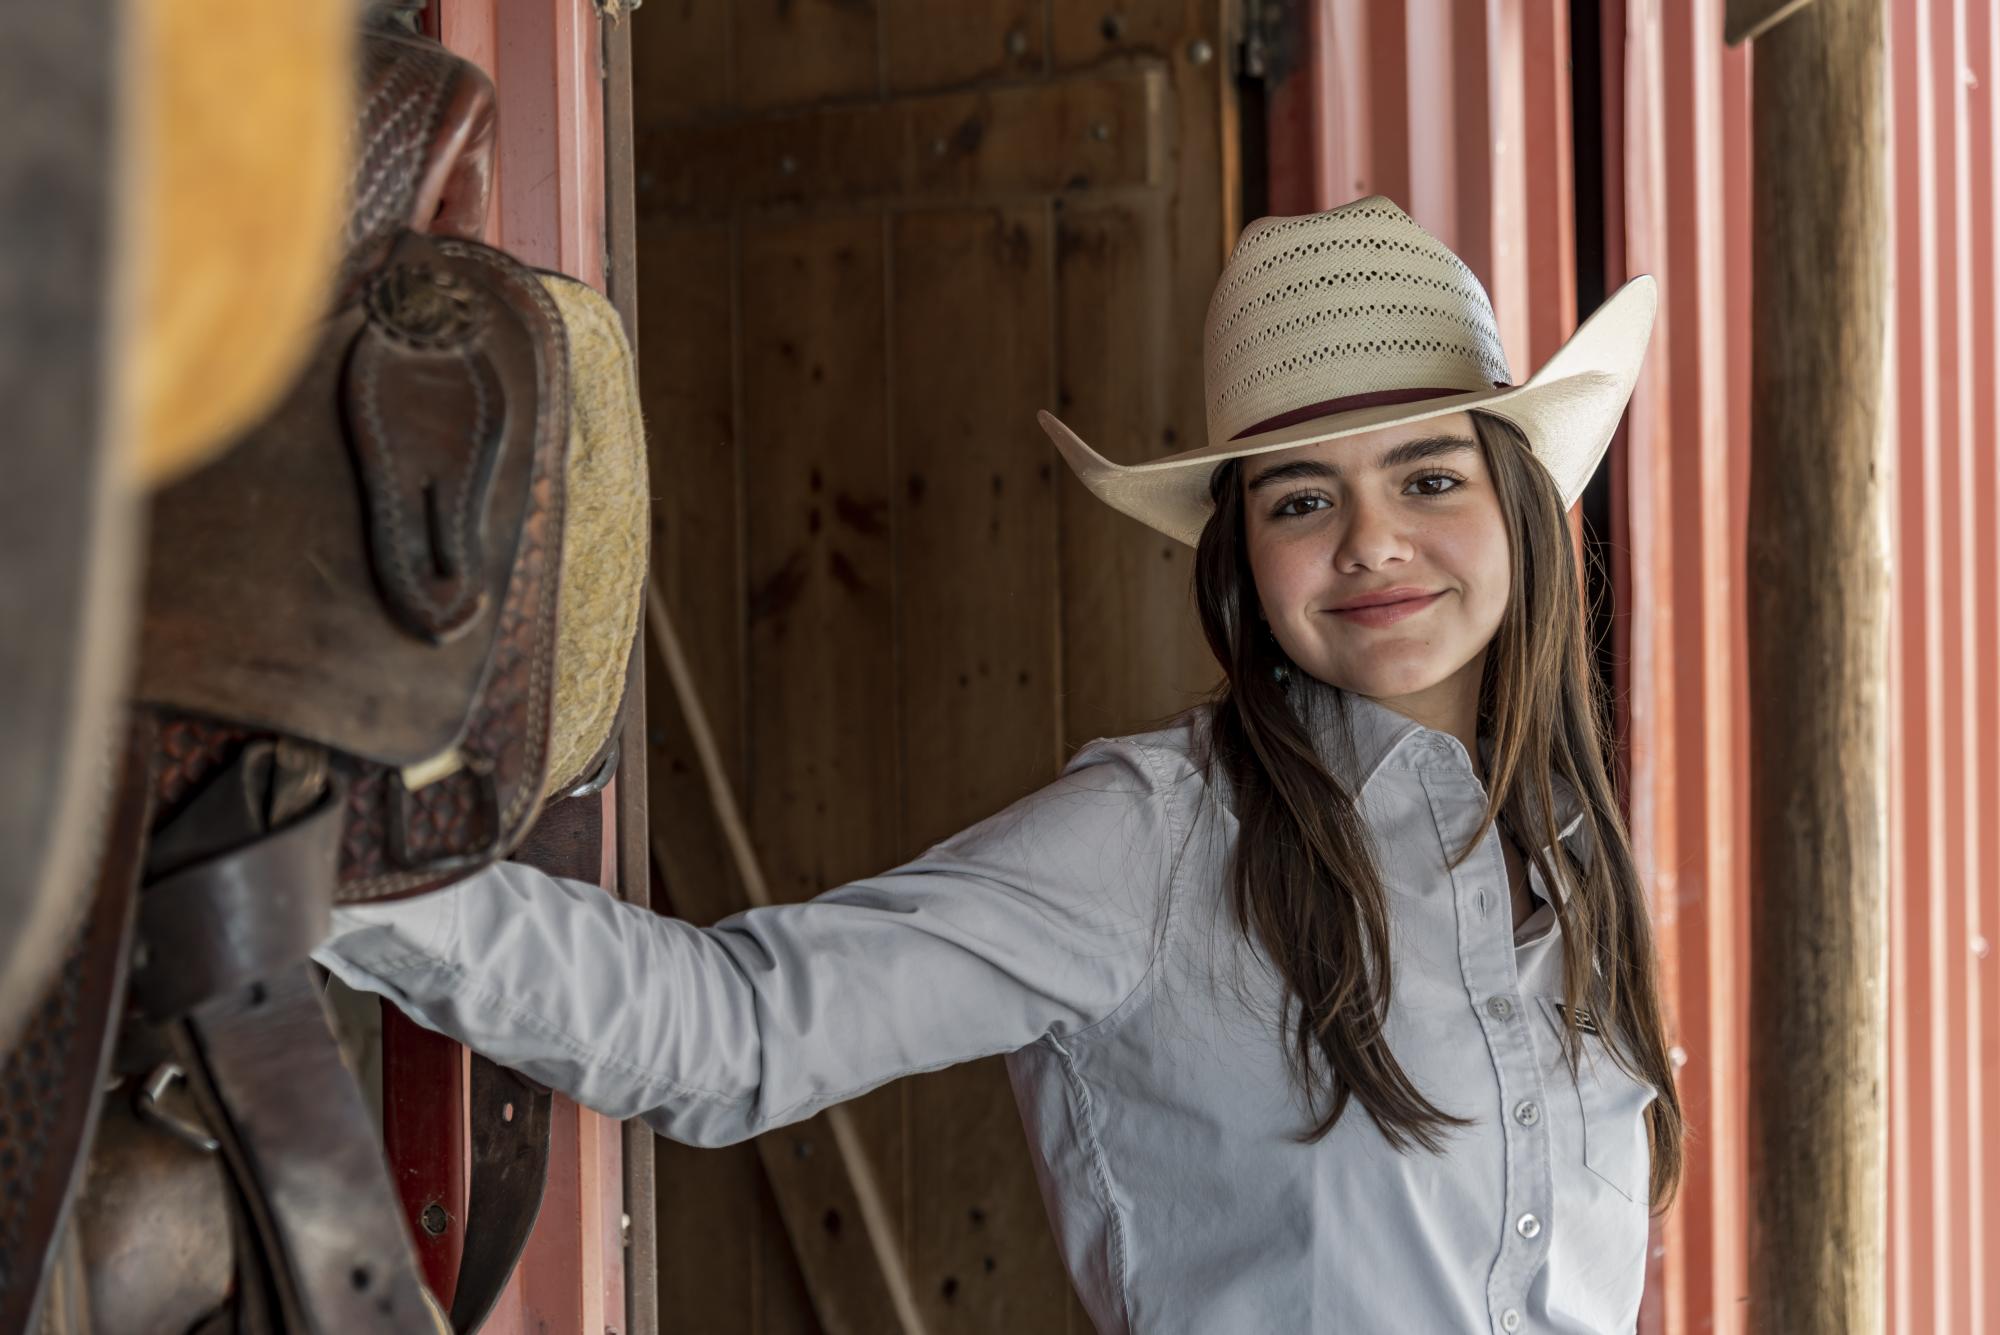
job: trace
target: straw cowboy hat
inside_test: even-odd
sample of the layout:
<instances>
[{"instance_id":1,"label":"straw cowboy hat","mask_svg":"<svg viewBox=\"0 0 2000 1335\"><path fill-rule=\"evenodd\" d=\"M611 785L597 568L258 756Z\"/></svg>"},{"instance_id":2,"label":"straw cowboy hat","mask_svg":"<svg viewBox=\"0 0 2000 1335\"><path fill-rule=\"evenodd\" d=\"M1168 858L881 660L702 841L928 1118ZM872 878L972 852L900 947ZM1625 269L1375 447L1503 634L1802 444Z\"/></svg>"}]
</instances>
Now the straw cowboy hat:
<instances>
[{"instance_id":1,"label":"straw cowboy hat","mask_svg":"<svg viewBox=\"0 0 2000 1335\"><path fill-rule=\"evenodd\" d=\"M1517 425L1558 486L1566 507L1574 503L1601 459L1632 392L1654 321L1658 292L1650 275L1632 279L1611 296L1527 382L1513 384L1487 293L1467 265L1387 198L1374 195L1321 214L1257 220L1244 231L1215 287L1204 329L1208 445L1140 464L1119 466L1103 458L1046 410L1037 419L1087 488L1116 509L1183 543L1195 545L1213 508L1209 487L1213 468L1227 460L1326 441L1379 428L1478 408Z\"/></svg>"}]
</instances>

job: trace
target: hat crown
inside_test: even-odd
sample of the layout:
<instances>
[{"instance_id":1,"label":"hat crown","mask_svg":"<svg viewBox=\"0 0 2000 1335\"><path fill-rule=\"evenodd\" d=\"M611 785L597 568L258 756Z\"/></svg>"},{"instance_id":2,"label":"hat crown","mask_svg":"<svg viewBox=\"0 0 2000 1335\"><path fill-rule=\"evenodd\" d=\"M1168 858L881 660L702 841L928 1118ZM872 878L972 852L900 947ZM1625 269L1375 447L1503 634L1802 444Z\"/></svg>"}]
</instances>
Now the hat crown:
<instances>
[{"instance_id":1,"label":"hat crown","mask_svg":"<svg viewBox=\"0 0 2000 1335\"><path fill-rule=\"evenodd\" d=\"M1243 231L1215 288L1204 329L1208 440L1218 445L1276 417L1349 396L1416 389L1486 390L1512 382L1489 297L1471 268L1385 196L1372 196L1328 212L1258 219Z\"/></svg>"}]
</instances>

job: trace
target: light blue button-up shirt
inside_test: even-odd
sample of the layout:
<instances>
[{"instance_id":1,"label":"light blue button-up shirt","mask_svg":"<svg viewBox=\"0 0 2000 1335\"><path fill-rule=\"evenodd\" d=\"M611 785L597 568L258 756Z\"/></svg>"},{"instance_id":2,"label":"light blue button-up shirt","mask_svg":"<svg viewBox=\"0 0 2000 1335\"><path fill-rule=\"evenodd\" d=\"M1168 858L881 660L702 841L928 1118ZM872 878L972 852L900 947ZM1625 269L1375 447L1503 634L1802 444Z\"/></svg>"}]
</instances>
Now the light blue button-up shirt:
<instances>
[{"instance_id":1,"label":"light blue button-up shirt","mask_svg":"<svg viewBox=\"0 0 2000 1335\"><path fill-rule=\"evenodd\" d=\"M1286 1071L1275 972L1233 923L1224 879L1237 821L1198 764L1200 711L1166 731L1087 744L1054 783L894 870L799 903L749 910L704 929L621 904L603 891L507 863L427 898L336 912L336 936L316 957L351 985L388 996L419 1020L614 1117L640 1117L663 1135L700 1146L737 1142L909 1074L1004 1052L1061 1254L1100 1332L1626 1332L1636 1325L1648 1229L1647 1085L1624 1073L1590 1035L1577 1081L1560 1053L1561 929L1545 899L1516 931L1498 832L1454 870L1446 864L1481 822L1486 795L1459 740L1350 695L1345 724L1318 725L1327 764L1359 799L1390 897L1394 992L1386 1037L1407 1073L1438 1107L1472 1120L1437 1154L1392 1149L1357 1103L1317 1145L1295 1139L1310 1122ZM1573 795L1558 787L1565 843L1587 856Z\"/></svg>"}]
</instances>

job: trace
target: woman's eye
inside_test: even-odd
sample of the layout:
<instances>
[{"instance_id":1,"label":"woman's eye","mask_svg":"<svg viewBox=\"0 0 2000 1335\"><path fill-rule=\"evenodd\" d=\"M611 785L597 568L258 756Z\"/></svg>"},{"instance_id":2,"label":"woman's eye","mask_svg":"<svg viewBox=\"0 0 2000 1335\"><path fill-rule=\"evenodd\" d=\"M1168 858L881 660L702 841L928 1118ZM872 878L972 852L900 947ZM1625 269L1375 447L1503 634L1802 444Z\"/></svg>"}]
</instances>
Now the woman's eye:
<instances>
[{"instance_id":1,"label":"woman's eye","mask_svg":"<svg viewBox=\"0 0 2000 1335\"><path fill-rule=\"evenodd\" d=\"M1447 493L1462 484L1463 479L1449 473L1434 473L1421 476L1412 480L1409 484L1409 489L1419 496L1439 496Z\"/></svg>"},{"instance_id":2,"label":"woman's eye","mask_svg":"<svg viewBox=\"0 0 2000 1335\"><path fill-rule=\"evenodd\" d=\"M1295 493L1280 500L1271 512L1274 518L1299 517L1326 507L1329 503L1325 497L1311 492Z\"/></svg>"}]
</instances>

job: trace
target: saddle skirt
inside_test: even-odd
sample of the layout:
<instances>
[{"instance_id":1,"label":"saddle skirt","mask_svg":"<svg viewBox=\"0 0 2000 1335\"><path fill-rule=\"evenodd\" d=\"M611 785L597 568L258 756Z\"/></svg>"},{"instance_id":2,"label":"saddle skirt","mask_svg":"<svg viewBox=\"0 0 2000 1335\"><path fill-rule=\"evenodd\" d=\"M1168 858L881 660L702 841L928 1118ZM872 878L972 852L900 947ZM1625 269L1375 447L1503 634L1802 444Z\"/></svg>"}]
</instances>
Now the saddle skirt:
<instances>
[{"instance_id":1,"label":"saddle skirt","mask_svg":"<svg viewBox=\"0 0 2000 1335\"><path fill-rule=\"evenodd\" d=\"M568 425L567 347L562 316L534 273L484 244L401 233L379 266L350 285L302 379L279 408L218 462L160 492L155 500L140 642L137 699L168 714L159 798L166 818L240 739L265 732L324 747L347 791L337 898L356 901L417 892L503 855L525 832L543 797L552 701Z\"/></svg>"}]
</instances>

